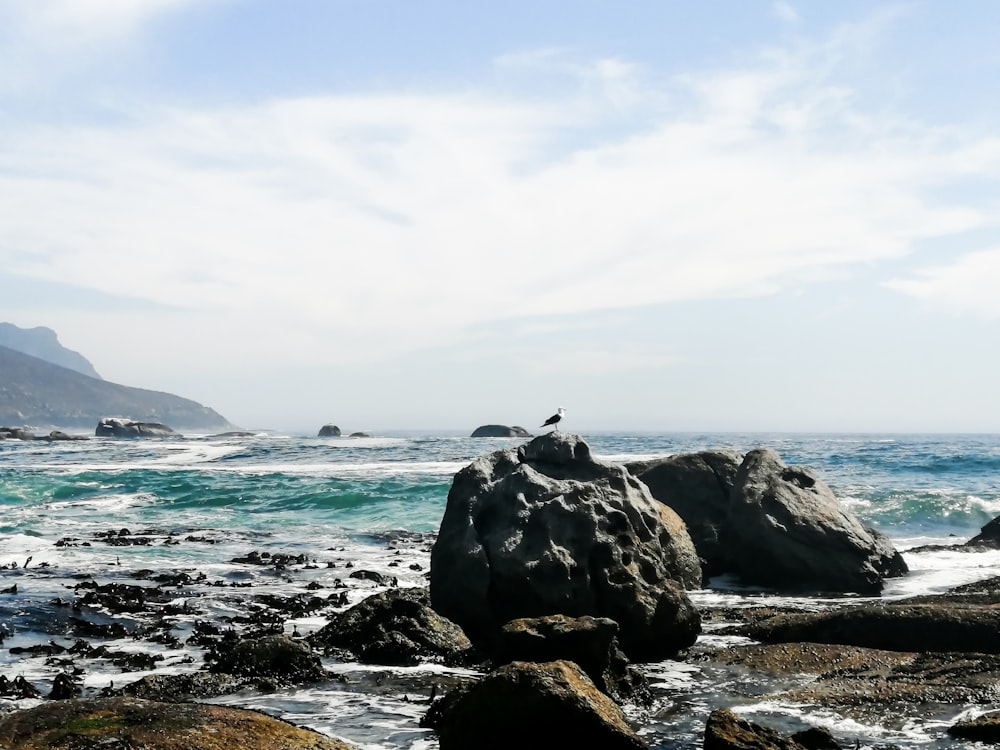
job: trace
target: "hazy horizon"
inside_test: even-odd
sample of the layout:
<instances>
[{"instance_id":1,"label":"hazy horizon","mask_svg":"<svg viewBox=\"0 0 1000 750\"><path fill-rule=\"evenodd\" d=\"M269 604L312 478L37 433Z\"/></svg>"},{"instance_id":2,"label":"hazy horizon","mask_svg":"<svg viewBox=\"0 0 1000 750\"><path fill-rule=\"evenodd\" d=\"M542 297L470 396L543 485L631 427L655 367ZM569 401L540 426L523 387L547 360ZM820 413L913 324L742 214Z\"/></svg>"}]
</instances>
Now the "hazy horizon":
<instances>
[{"instance_id":1,"label":"hazy horizon","mask_svg":"<svg viewBox=\"0 0 1000 750\"><path fill-rule=\"evenodd\" d=\"M562 404L568 430L700 432L999 433L1000 399L995 397L1000 313L1000 107L991 85L1000 73L1000 4L980 0L963 3L756 0L720 4L539 0L485 6L458 2L306 0L38 0L0 3L0 133L0 321L51 328L110 382L180 395L211 407L239 426L303 432L331 421L350 431L470 429L487 422L535 427Z\"/></svg>"}]
</instances>

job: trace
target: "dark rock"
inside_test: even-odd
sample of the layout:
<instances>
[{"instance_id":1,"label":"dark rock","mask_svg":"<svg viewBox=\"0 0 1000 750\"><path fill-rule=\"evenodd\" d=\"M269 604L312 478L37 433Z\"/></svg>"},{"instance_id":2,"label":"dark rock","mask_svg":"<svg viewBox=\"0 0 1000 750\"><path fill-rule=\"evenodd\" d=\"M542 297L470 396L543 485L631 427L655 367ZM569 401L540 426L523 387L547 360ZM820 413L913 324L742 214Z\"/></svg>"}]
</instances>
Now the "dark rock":
<instances>
[{"instance_id":1,"label":"dark rock","mask_svg":"<svg viewBox=\"0 0 1000 750\"><path fill-rule=\"evenodd\" d=\"M55 678L53 682L53 686L48 696L49 700L65 700L77 697L81 694L82 690L77 680L71 675L64 673L59 673Z\"/></svg>"},{"instance_id":2,"label":"dark rock","mask_svg":"<svg viewBox=\"0 0 1000 750\"><path fill-rule=\"evenodd\" d=\"M991 712L975 718L958 722L947 729L947 733L951 736L982 743L995 744L1000 744L1000 712Z\"/></svg>"},{"instance_id":3,"label":"dark rock","mask_svg":"<svg viewBox=\"0 0 1000 750\"><path fill-rule=\"evenodd\" d=\"M363 432L353 432L348 436L354 438L368 438L373 436L369 433Z\"/></svg>"},{"instance_id":4,"label":"dark rock","mask_svg":"<svg viewBox=\"0 0 1000 750\"><path fill-rule=\"evenodd\" d=\"M0 696L19 698L40 698L42 693L30 683L20 674L11 681L4 675L0 675Z\"/></svg>"},{"instance_id":5,"label":"dark rock","mask_svg":"<svg viewBox=\"0 0 1000 750\"><path fill-rule=\"evenodd\" d=\"M769 643L786 642L805 642L850 645L870 648L911 652L950 652L961 651L1000 655L1000 609L974 606L928 604L913 605L904 603L887 606L862 606L830 612L779 615L741 628L741 632L754 639Z\"/></svg>"},{"instance_id":6,"label":"dark rock","mask_svg":"<svg viewBox=\"0 0 1000 750\"><path fill-rule=\"evenodd\" d=\"M784 736L772 729L747 721L728 709L719 709L712 712L707 720L703 750L821 750L821 748L840 748L835 742L831 745L832 739L827 733L821 737L815 733L796 735L808 741L821 742L825 744L802 744L794 738Z\"/></svg>"},{"instance_id":7,"label":"dark rock","mask_svg":"<svg viewBox=\"0 0 1000 750\"><path fill-rule=\"evenodd\" d=\"M163 703L124 697L115 697L50 702L0 717L0 746L7 750L33 750L44 747L78 750L109 750L113 748L141 748L145 750L327 750L351 750L349 745L266 715L261 712L195 703Z\"/></svg>"},{"instance_id":8,"label":"dark rock","mask_svg":"<svg viewBox=\"0 0 1000 750\"><path fill-rule=\"evenodd\" d=\"M299 684L320 681L328 677L318 657L306 644L283 635L271 635L260 638L242 639L235 642L220 644L210 658L210 671L251 678L272 680L280 684Z\"/></svg>"},{"instance_id":9,"label":"dark rock","mask_svg":"<svg viewBox=\"0 0 1000 750\"><path fill-rule=\"evenodd\" d=\"M426 589L390 589L371 596L345 611L331 616L330 622L310 637L312 642L325 649L345 649L355 654L361 662L392 665L411 665L424 661L440 661L448 663L461 663L471 656L472 644L457 625L439 615L430 608L429 596Z\"/></svg>"},{"instance_id":10,"label":"dark rock","mask_svg":"<svg viewBox=\"0 0 1000 750\"><path fill-rule=\"evenodd\" d=\"M881 593L884 578L904 575L908 569L902 557L883 534L863 526L855 517L844 510L828 486L807 468L787 467L773 450L759 449L748 453L734 481L729 515L719 530L719 540L726 550L734 570L746 582L784 589L804 589L823 592L846 592L874 595Z\"/></svg>"},{"instance_id":11,"label":"dark rock","mask_svg":"<svg viewBox=\"0 0 1000 750\"><path fill-rule=\"evenodd\" d=\"M181 702L206 699L234 693L247 686L247 680L230 674L215 674L203 672L162 675L149 675L115 690L108 692L113 695L128 696L147 700L165 702Z\"/></svg>"},{"instance_id":12,"label":"dark rock","mask_svg":"<svg viewBox=\"0 0 1000 750\"><path fill-rule=\"evenodd\" d=\"M719 542L719 528L725 523L730 511L730 497L735 479L744 456L736 451L708 451L626 464L629 471L648 486L653 497L675 511L685 523L703 564L703 571L706 578L733 571L725 548Z\"/></svg>"},{"instance_id":13,"label":"dark rock","mask_svg":"<svg viewBox=\"0 0 1000 750\"><path fill-rule=\"evenodd\" d=\"M992 520L982 527L980 533L966 543L966 546L992 549L996 549L1000 548L1000 516Z\"/></svg>"},{"instance_id":14,"label":"dark rock","mask_svg":"<svg viewBox=\"0 0 1000 750\"><path fill-rule=\"evenodd\" d=\"M497 670L471 686L445 698L440 713L430 718L439 735L441 750L476 748L480 750L550 750L563 747L598 748L605 750L638 750L648 747L629 727L620 709L572 662L558 661L542 664L515 662Z\"/></svg>"},{"instance_id":15,"label":"dark rock","mask_svg":"<svg viewBox=\"0 0 1000 750\"><path fill-rule=\"evenodd\" d=\"M627 659L617 646L618 625L613 619L588 617L572 618L561 615L539 618L524 618L511 621L502 627L495 652L491 655L496 663L502 664L514 661L548 662L562 660L575 662L601 691L620 702L646 697L648 682L639 670L629 666Z\"/></svg>"},{"instance_id":16,"label":"dark rock","mask_svg":"<svg viewBox=\"0 0 1000 750\"><path fill-rule=\"evenodd\" d=\"M61 431L53 430L49 434L45 439L51 442L56 441L76 441L87 440L90 438L85 435L71 435Z\"/></svg>"},{"instance_id":17,"label":"dark rock","mask_svg":"<svg viewBox=\"0 0 1000 750\"><path fill-rule=\"evenodd\" d=\"M477 438L484 437L531 437L530 433L522 427L518 426L510 426L494 424L478 426L471 434L471 437Z\"/></svg>"},{"instance_id":18,"label":"dark rock","mask_svg":"<svg viewBox=\"0 0 1000 750\"><path fill-rule=\"evenodd\" d=\"M340 428L338 426L331 424L325 424L320 429L318 433L318 437L340 437L342 433Z\"/></svg>"},{"instance_id":19,"label":"dark rock","mask_svg":"<svg viewBox=\"0 0 1000 750\"><path fill-rule=\"evenodd\" d=\"M684 524L674 512L651 497L647 488L622 466L592 460L589 446L576 435L554 432L538 437L525 446L480 457L456 474L431 557L430 589L433 608L462 627L474 643L487 643L510 619L555 615L608 617L619 623L619 643L629 660L652 661L668 658L695 642L700 628L699 616L683 589L701 586L700 563Z\"/></svg>"},{"instance_id":20,"label":"dark rock","mask_svg":"<svg viewBox=\"0 0 1000 750\"><path fill-rule=\"evenodd\" d=\"M34 433L34 432L25 428L5 427L0 427L0 438L5 439L14 439L26 441L32 441L38 439Z\"/></svg>"},{"instance_id":21,"label":"dark rock","mask_svg":"<svg viewBox=\"0 0 1000 750\"><path fill-rule=\"evenodd\" d=\"M133 438L164 437L180 437L172 429L160 423L144 422L138 422L126 419L116 418L102 418L96 427L95 436L100 437Z\"/></svg>"}]
</instances>

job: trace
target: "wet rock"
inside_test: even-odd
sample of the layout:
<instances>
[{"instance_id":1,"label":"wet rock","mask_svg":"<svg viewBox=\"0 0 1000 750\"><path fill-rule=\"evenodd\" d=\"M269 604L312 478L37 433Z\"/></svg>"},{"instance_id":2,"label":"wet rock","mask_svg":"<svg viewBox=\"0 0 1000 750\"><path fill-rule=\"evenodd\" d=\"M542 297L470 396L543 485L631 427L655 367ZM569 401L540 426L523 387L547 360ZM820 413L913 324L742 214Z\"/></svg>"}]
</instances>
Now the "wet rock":
<instances>
[{"instance_id":1,"label":"wet rock","mask_svg":"<svg viewBox=\"0 0 1000 750\"><path fill-rule=\"evenodd\" d=\"M320 429L318 433L318 437L340 437L342 433L341 429L337 425L329 424L325 424Z\"/></svg>"},{"instance_id":2,"label":"wet rock","mask_svg":"<svg viewBox=\"0 0 1000 750\"><path fill-rule=\"evenodd\" d=\"M683 522L674 512L651 497L647 488L622 466L593 460L589 446L578 436L554 432L539 437L524 446L480 457L456 474L431 558L430 591L434 609L460 625L474 642L486 643L511 619L552 615L608 617L618 622L620 648L634 661L666 659L695 642L700 626L697 612L683 590L701 585L701 565Z\"/></svg>"},{"instance_id":3,"label":"wet rock","mask_svg":"<svg viewBox=\"0 0 1000 750\"><path fill-rule=\"evenodd\" d=\"M524 618L511 621L502 628L493 657L496 663L501 664L516 661L548 662L560 660L572 661L582 669L600 690L619 702L643 700L648 696L648 683L639 671L629 666L627 659L617 646L618 624L611 619L590 617L572 618L561 615L554 615L541 618Z\"/></svg>"},{"instance_id":4,"label":"wet rock","mask_svg":"<svg viewBox=\"0 0 1000 750\"><path fill-rule=\"evenodd\" d=\"M23 676L19 675L10 681L5 675L0 675L0 696L19 698L41 698L41 692L26 680Z\"/></svg>"},{"instance_id":5,"label":"wet rock","mask_svg":"<svg viewBox=\"0 0 1000 750\"><path fill-rule=\"evenodd\" d=\"M95 430L95 436L100 437L133 438L166 437L179 437L178 433L165 425L159 423L145 422L139 422L126 419L114 418L101 418Z\"/></svg>"},{"instance_id":6,"label":"wet rock","mask_svg":"<svg viewBox=\"0 0 1000 750\"><path fill-rule=\"evenodd\" d=\"M966 547L973 547L991 549L1000 549L1000 516L993 519L981 528L980 533L966 543Z\"/></svg>"},{"instance_id":7,"label":"wet rock","mask_svg":"<svg viewBox=\"0 0 1000 750\"><path fill-rule=\"evenodd\" d=\"M320 681L328 677L317 655L312 652L308 645L283 635L270 635L260 638L248 638L229 643L220 643L209 657L211 672L273 681L279 684L293 685Z\"/></svg>"},{"instance_id":8,"label":"wet rock","mask_svg":"<svg viewBox=\"0 0 1000 750\"><path fill-rule=\"evenodd\" d=\"M392 589L368 597L346 611L332 615L329 623L310 637L311 642L325 649L344 649L355 654L361 662L391 665L411 665L426 661L438 661L452 664L461 663L472 657L472 645L460 627L431 610L429 595L425 589Z\"/></svg>"},{"instance_id":9,"label":"wet rock","mask_svg":"<svg viewBox=\"0 0 1000 750\"><path fill-rule=\"evenodd\" d=\"M944 604L901 604L862 606L829 612L779 615L738 629L745 635L764 642L806 642L850 645L887 650L944 652L959 651L1000 654L1000 608Z\"/></svg>"},{"instance_id":10,"label":"wet rock","mask_svg":"<svg viewBox=\"0 0 1000 750\"><path fill-rule=\"evenodd\" d=\"M59 673L54 679L52 688L48 696L49 700L65 700L74 698L80 695L82 691L79 683L74 676L64 673Z\"/></svg>"},{"instance_id":11,"label":"wet rock","mask_svg":"<svg viewBox=\"0 0 1000 750\"><path fill-rule=\"evenodd\" d=\"M149 675L109 692L112 695L127 696L162 702L181 702L206 699L235 693L247 686L248 680L229 674L216 674L204 672L164 675Z\"/></svg>"},{"instance_id":12,"label":"wet rock","mask_svg":"<svg viewBox=\"0 0 1000 750\"><path fill-rule=\"evenodd\" d=\"M376 571L366 570L356 570L349 574L350 578L362 580L367 580L375 583L379 585L385 585L394 587L398 585L398 579L394 576L389 576Z\"/></svg>"},{"instance_id":13,"label":"wet rock","mask_svg":"<svg viewBox=\"0 0 1000 750\"><path fill-rule=\"evenodd\" d=\"M707 720L703 749L708 750L823 750L827 748L836 750L840 747L825 730L812 729L786 738L775 730L747 721L728 709L719 709L712 712Z\"/></svg>"},{"instance_id":14,"label":"wet rock","mask_svg":"<svg viewBox=\"0 0 1000 750\"><path fill-rule=\"evenodd\" d=\"M562 747L598 747L607 750L640 750L648 745L632 731L620 709L572 662L557 661L543 664L515 662L490 673L477 683L449 694L428 715L429 722L438 732L441 750L476 748L480 750L550 750Z\"/></svg>"},{"instance_id":15,"label":"wet rock","mask_svg":"<svg viewBox=\"0 0 1000 750\"><path fill-rule=\"evenodd\" d=\"M948 734L954 737L982 743L995 744L1000 744L1000 712L991 712L975 718L958 722L947 729Z\"/></svg>"},{"instance_id":16,"label":"wet rock","mask_svg":"<svg viewBox=\"0 0 1000 750\"><path fill-rule=\"evenodd\" d=\"M36 750L40 748L71 748L75 750L108 750L114 748L142 748L146 750L316 750L351 750L349 745L268 716L260 712L194 703L163 703L123 697L50 702L0 717L0 746L8 750Z\"/></svg>"}]
</instances>

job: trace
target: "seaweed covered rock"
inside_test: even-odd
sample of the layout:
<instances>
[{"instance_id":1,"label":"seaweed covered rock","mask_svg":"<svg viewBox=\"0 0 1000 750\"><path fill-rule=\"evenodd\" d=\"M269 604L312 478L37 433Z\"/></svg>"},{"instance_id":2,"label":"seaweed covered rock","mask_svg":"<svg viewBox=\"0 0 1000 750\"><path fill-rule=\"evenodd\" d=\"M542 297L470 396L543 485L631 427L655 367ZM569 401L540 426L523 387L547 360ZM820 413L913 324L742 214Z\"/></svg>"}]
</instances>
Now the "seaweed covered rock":
<instances>
[{"instance_id":1,"label":"seaweed covered rock","mask_svg":"<svg viewBox=\"0 0 1000 750\"><path fill-rule=\"evenodd\" d=\"M433 728L438 732L441 750L476 748L480 750L547 750L564 747L598 747L604 750L641 750L648 746L629 726L620 708L596 687L575 663L565 661L542 663L513 662L487 675L480 681L446 696L429 714Z\"/></svg>"},{"instance_id":2,"label":"seaweed covered rock","mask_svg":"<svg viewBox=\"0 0 1000 750\"><path fill-rule=\"evenodd\" d=\"M517 448L481 456L455 475L431 558L430 591L433 609L460 625L475 643L489 642L510 619L554 615L608 617L619 624L619 646L632 661L654 661L672 656L696 641L701 619L683 589L700 587L702 576L697 553L682 520L671 510L651 497L647 488L620 465L594 460L586 443L578 436L553 431Z\"/></svg>"},{"instance_id":3,"label":"seaweed covered rock","mask_svg":"<svg viewBox=\"0 0 1000 750\"><path fill-rule=\"evenodd\" d=\"M390 665L411 665L424 661L460 662L472 651L472 645L462 630L456 624L434 612L430 607L430 599L426 589L390 589L366 598L346 611L333 615L325 626L311 636L310 641L325 649L344 649L354 653L361 662Z\"/></svg>"},{"instance_id":4,"label":"seaweed covered rock","mask_svg":"<svg viewBox=\"0 0 1000 750\"><path fill-rule=\"evenodd\" d=\"M707 722L703 747L707 750L837 750L840 746L827 730L812 728L786 737L773 729L747 721L727 708L712 711Z\"/></svg>"},{"instance_id":5,"label":"seaweed covered rock","mask_svg":"<svg viewBox=\"0 0 1000 750\"><path fill-rule=\"evenodd\" d=\"M193 703L164 703L119 697L49 702L0 717L0 746L6 750L39 750L43 748L82 750L107 750L111 748L141 748L145 750L303 750L352 750L350 745L255 711Z\"/></svg>"},{"instance_id":6,"label":"seaweed covered rock","mask_svg":"<svg viewBox=\"0 0 1000 750\"><path fill-rule=\"evenodd\" d=\"M222 642L211 656L210 672L271 681L281 684L299 684L327 679L328 675L322 666L319 658L306 644L292 639L284 635L272 635L259 638L241 639L231 643Z\"/></svg>"}]
</instances>

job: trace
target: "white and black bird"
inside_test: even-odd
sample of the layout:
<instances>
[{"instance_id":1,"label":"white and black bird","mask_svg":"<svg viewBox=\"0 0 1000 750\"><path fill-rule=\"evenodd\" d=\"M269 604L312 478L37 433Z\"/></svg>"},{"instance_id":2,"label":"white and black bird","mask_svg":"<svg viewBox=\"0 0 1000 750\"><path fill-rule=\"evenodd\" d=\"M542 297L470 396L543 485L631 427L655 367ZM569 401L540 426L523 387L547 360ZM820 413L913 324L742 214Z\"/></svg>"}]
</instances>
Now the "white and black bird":
<instances>
[{"instance_id":1,"label":"white and black bird","mask_svg":"<svg viewBox=\"0 0 1000 750\"><path fill-rule=\"evenodd\" d=\"M548 418L541 427L553 426L554 430L558 430L558 424L563 418L566 412L564 408L560 406L557 411L557 413Z\"/></svg>"}]
</instances>

